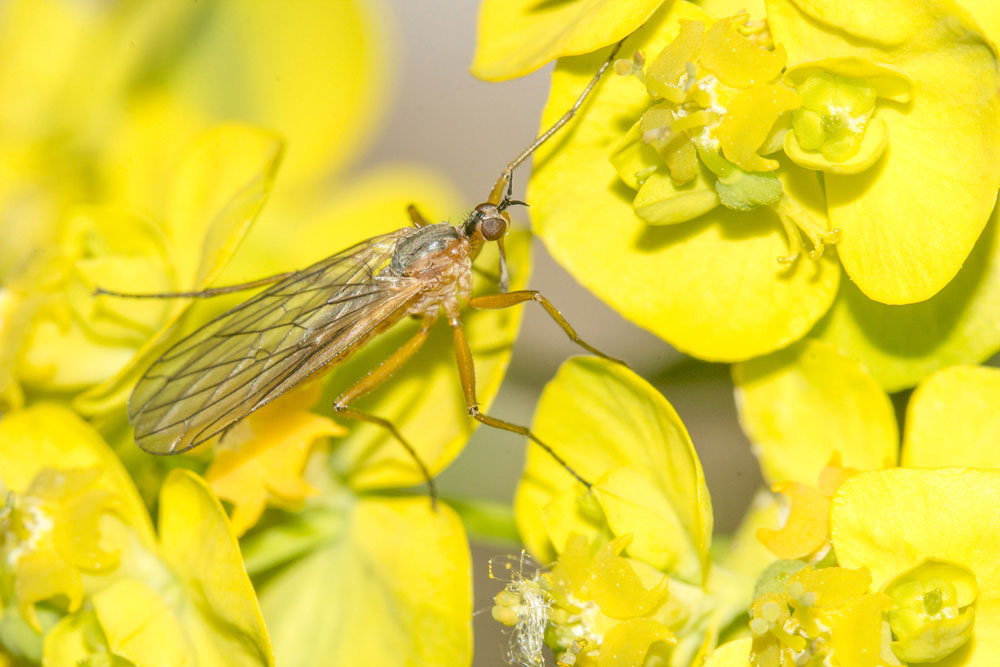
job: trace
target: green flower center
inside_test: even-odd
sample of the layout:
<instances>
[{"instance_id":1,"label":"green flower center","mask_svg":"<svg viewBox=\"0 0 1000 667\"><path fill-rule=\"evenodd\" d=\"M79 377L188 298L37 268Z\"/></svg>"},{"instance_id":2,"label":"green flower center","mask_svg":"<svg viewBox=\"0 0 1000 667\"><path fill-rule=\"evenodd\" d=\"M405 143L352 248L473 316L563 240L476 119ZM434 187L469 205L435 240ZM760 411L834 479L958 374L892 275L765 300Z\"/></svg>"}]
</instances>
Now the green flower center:
<instances>
[{"instance_id":1,"label":"green flower center","mask_svg":"<svg viewBox=\"0 0 1000 667\"><path fill-rule=\"evenodd\" d=\"M862 80L821 71L814 74L804 81L797 89L802 97L802 107L794 111L792 125L797 141L803 149L819 152L830 162L842 162L857 155L861 147L868 122L875 110L876 90Z\"/></svg>"},{"instance_id":2,"label":"green flower center","mask_svg":"<svg viewBox=\"0 0 1000 667\"><path fill-rule=\"evenodd\" d=\"M975 577L968 569L953 563L938 561L927 561L898 577L886 587L885 592L896 604L896 609L888 613L889 625L896 640L892 645L893 650L900 659L909 662L931 662L943 659L963 645L972 637L975 615L973 604L978 595L978 588Z\"/></svg>"}]
</instances>

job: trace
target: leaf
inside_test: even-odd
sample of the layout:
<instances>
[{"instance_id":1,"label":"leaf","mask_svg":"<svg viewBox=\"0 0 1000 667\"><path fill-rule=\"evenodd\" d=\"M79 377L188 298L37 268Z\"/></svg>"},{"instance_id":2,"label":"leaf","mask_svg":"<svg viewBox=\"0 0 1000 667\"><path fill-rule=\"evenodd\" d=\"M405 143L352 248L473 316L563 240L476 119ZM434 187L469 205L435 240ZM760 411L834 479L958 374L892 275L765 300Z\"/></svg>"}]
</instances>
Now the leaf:
<instances>
[{"instance_id":1,"label":"leaf","mask_svg":"<svg viewBox=\"0 0 1000 667\"><path fill-rule=\"evenodd\" d=\"M834 453L839 451L843 466L866 470L895 465L898 454L898 431L894 411L889 398L862 366L825 343L811 339L806 340L780 352L734 366L733 371L740 422L755 448L764 476L769 482L794 481L813 487Z\"/></svg>"},{"instance_id":2,"label":"leaf","mask_svg":"<svg viewBox=\"0 0 1000 667\"><path fill-rule=\"evenodd\" d=\"M160 496L159 529L162 556L182 581L188 600L175 612L199 656L214 656L219 664L274 665L272 649L253 587L244 567L237 539L220 503L203 480L189 471L176 469L169 474L162 487Z\"/></svg>"},{"instance_id":3,"label":"leaf","mask_svg":"<svg viewBox=\"0 0 1000 667\"><path fill-rule=\"evenodd\" d=\"M593 492L599 507L593 507L594 499L588 499L584 488L556 461L533 443L528 445L526 468L515 498L516 519L526 546L541 561L551 561L565 545L565 535L574 530L595 534L595 527L587 528L587 520L603 513L613 535L633 534L634 540L627 550L629 555L663 565L682 578L700 583L707 574L709 544L713 522L709 495L701 466L689 437L677 414L663 396L636 374L617 363L592 357L577 357L566 361L541 395L534 421L533 432L562 456L575 471L595 485Z\"/></svg>"},{"instance_id":4,"label":"leaf","mask_svg":"<svg viewBox=\"0 0 1000 667\"><path fill-rule=\"evenodd\" d=\"M434 512L426 498L371 498L350 505L344 530L293 561L260 578L258 586L262 607L274 640L278 664L307 666L314 665L467 665L471 662L472 643L470 617L472 611L470 558L462 523L451 509L441 503ZM258 560L255 547L248 546L247 560Z\"/></svg>"}]
</instances>

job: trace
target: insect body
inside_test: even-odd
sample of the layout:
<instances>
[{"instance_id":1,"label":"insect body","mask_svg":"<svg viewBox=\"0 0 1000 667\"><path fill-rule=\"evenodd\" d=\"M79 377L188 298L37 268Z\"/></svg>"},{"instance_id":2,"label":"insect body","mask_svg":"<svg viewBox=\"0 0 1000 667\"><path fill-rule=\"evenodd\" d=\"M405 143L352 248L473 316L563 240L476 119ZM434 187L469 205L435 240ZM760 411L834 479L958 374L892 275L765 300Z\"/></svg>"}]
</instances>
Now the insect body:
<instances>
[{"instance_id":1,"label":"insect body","mask_svg":"<svg viewBox=\"0 0 1000 667\"><path fill-rule=\"evenodd\" d=\"M375 423L389 430L406 448L420 468L434 496L432 476L414 450L389 421L351 408L351 403L380 384L409 359L427 339L432 326L442 312L452 330L463 392L470 416L487 425L523 434L544 448L582 482L586 483L549 447L525 428L480 413L476 397L473 361L460 319L460 302L479 309L504 308L528 301L538 301L574 341L589 351L605 356L582 340L542 294L528 290L507 293L503 240L509 225L508 208L517 202L510 199L511 171L570 118L611 62L610 57L571 110L513 161L500 176L487 202L478 205L460 225L428 224L412 206L409 210L412 226L369 239L302 270L276 275L249 283L194 292L145 295L127 294L98 289L96 293L129 297L206 297L266 285L271 286L191 333L163 354L140 379L129 401L128 412L138 446L154 455L183 452L221 433L309 377L338 364L407 315L421 319L422 325L414 336L373 371L343 392L334 402L334 409L343 416ZM500 251L500 294L471 297L473 262L486 241L497 241Z\"/></svg>"}]
</instances>

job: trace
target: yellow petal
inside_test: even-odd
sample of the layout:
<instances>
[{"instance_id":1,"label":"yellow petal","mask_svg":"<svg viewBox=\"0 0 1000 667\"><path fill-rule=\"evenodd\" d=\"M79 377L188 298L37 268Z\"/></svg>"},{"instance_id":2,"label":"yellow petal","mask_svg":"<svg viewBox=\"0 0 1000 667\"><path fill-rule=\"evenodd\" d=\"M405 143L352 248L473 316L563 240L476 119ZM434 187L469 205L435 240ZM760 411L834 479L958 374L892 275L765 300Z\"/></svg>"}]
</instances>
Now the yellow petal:
<instances>
[{"instance_id":1,"label":"yellow petal","mask_svg":"<svg viewBox=\"0 0 1000 667\"><path fill-rule=\"evenodd\" d=\"M477 47L471 70L474 75L485 80L498 81L525 75L559 57L588 53L618 41L638 28L655 12L664 0L587 0L583 2L539 3L534 0L484 0L480 8Z\"/></svg>"},{"instance_id":2,"label":"yellow petal","mask_svg":"<svg viewBox=\"0 0 1000 667\"><path fill-rule=\"evenodd\" d=\"M224 657L227 664L273 664L273 654L254 590L244 567L239 546L221 504L202 479L190 471L176 469L168 475L161 489L158 525L162 557L185 582L187 591L196 600L200 613L218 623L218 627L206 625L204 620L188 615L188 634L195 632L193 639L197 653Z\"/></svg>"},{"instance_id":3,"label":"yellow petal","mask_svg":"<svg viewBox=\"0 0 1000 667\"><path fill-rule=\"evenodd\" d=\"M829 499L813 488L797 482L776 483L772 491L788 496L790 505L787 519L779 529L761 528L757 534L759 540L777 557L788 559L802 559L817 551L826 543L828 532Z\"/></svg>"},{"instance_id":4,"label":"yellow petal","mask_svg":"<svg viewBox=\"0 0 1000 667\"><path fill-rule=\"evenodd\" d=\"M628 667L642 664L652 644L660 641L671 645L676 644L676 640L668 627L655 619L647 618L638 618L624 622L612 628L605 634L600 646L600 650L596 664L600 667Z\"/></svg>"},{"instance_id":5,"label":"yellow petal","mask_svg":"<svg viewBox=\"0 0 1000 667\"><path fill-rule=\"evenodd\" d=\"M750 667L750 655L752 640L748 638L731 641L719 647L710 655L705 663L704 667Z\"/></svg>"},{"instance_id":6,"label":"yellow petal","mask_svg":"<svg viewBox=\"0 0 1000 667\"><path fill-rule=\"evenodd\" d=\"M1000 369L981 367L953 367L934 374L925 379L912 394L908 407L901 465L908 467L930 467L963 466L1000 469L1000 450L996 447L1000 426L1000 413L996 408L1000 401Z\"/></svg>"},{"instance_id":7,"label":"yellow petal","mask_svg":"<svg viewBox=\"0 0 1000 667\"><path fill-rule=\"evenodd\" d=\"M723 118L715 132L720 141L721 147L727 159L747 171L772 171L778 168L779 162L763 158L758 153L781 114L798 107L801 103L800 95L786 86L758 84L739 91L731 101Z\"/></svg>"},{"instance_id":8,"label":"yellow petal","mask_svg":"<svg viewBox=\"0 0 1000 667\"><path fill-rule=\"evenodd\" d=\"M996 41L1000 35L1000 5L990 0L963 0L959 3L961 7L970 13L990 39Z\"/></svg>"},{"instance_id":9,"label":"yellow petal","mask_svg":"<svg viewBox=\"0 0 1000 667\"><path fill-rule=\"evenodd\" d=\"M611 470L600 479L593 492L600 503L611 532L616 535L633 535L627 550L630 555L647 563L662 571L674 571L689 572L698 564L683 562L684 556L691 556L677 550L676 545L686 540L685 527L677 513L655 483L641 471L626 467L619 467Z\"/></svg>"},{"instance_id":10,"label":"yellow petal","mask_svg":"<svg viewBox=\"0 0 1000 667\"><path fill-rule=\"evenodd\" d=\"M121 579L92 596L93 605L111 651L116 655L126 659L137 665L164 666L191 664L198 660L194 647L190 644L181 625L163 596L142 582L132 579Z\"/></svg>"},{"instance_id":11,"label":"yellow petal","mask_svg":"<svg viewBox=\"0 0 1000 667\"><path fill-rule=\"evenodd\" d=\"M996 602L1000 596L1000 571L996 569L994 524L982 518L996 516L1000 510L1000 471L963 468L929 469L896 469L858 473L842 485L834 499L831 514L832 535L841 566L853 568L867 567L872 571L874 588L880 588L892 578L915 567L929 557L963 565L975 574L983 600Z\"/></svg>"},{"instance_id":12,"label":"yellow petal","mask_svg":"<svg viewBox=\"0 0 1000 667\"><path fill-rule=\"evenodd\" d=\"M101 471L94 488L108 491L122 503L115 511L136 531L147 546L154 545L152 525L144 505L131 479L119 460L95 430L68 409L56 405L43 403L18 411L6 414L0 422L0 464L4 485L16 492L23 492L42 469L94 468Z\"/></svg>"},{"instance_id":13,"label":"yellow petal","mask_svg":"<svg viewBox=\"0 0 1000 667\"><path fill-rule=\"evenodd\" d=\"M614 165L609 162L610 148L620 141L622 126L630 127L650 104L646 88L632 77L608 77L600 85L565 135L539 149L528 193L534 227L545 242L550 253L584 285L626 317L657 334L681 350L704 359L732 361L753 357L779 348L801 338L830 305L840 277L830 254L815 263L801 261L784 270L773 259L786 254L786 243L779 218L766 208L747 213L717 209L686 224L651 228L633 211L631 191L620 186ZM606 54L563 60L556 69L542 124L546 127L567 110ZM677 34L678 19L699 17L687 4L678 2L666 7L624 44L622 55L627 58L637 49L656 54ZM806 208L822 211L823 194L815 175L798 170L787 189Z\"/></svg>"},{"instance_id":14,"label":"yellow petal","mask_svg":"<svg viewBox=\"0 0 1000 667\"><path fill-rule=\"evenodd\" d=\"M862 470L875 469L894 464L897 458L898 434L894 410L887 395L857 362L843 355L828 344L810 338L801 343L773 355L734 366L733 372L741 423L755 447L765 478L772 481L794 480L812 487L834 453L839 451L844 465Z\"/></svg>"},{"instance_id":15,"label":"yellow petal","mask_svg":"<svg viewBox=\"0 0 1000 667\"><path fill-rule=\"evenodd\" d=\"M425 498L370 499L357 501L343 527L300 558L273 572L260 586L261 603L274 641L279 664L298 665L469 665L472 645L470 618L472 612L470 558L462 523L450 508L440 503L434 512ZM253 558L255 547L247 545L248 558Z\"/></svg>"},{"instance_id":16,"label":"yellow petal","mask_svg":"<svg viewBox=\"0 0 1000 667\"><path fill-rule=\"evenodd\" d=\"M211 283L219 274L266 200L281 157L282 143L273 133L243 125L224 125L204 134L188 154L174 176L168 206L166 232L172 265L176 272L175 283L179 289L199 289ZM187 310L189 303L179 299L172 307L171 316L158 334L150 339L115 376L77 397L73 406L85 414L100 414L123 404L127 394L152 361L165 350L182 314ZM129 290L130 286L109 286L105 289Z\"/></svg>"},{"instance_id":17,"label":"yellow petal","mask_svg":"<svg viewBox=\"0 0 1000 667\"><path fill-rule=\"evenodd\" d=\"M166 213L165 228L177 277L176 284L182 288L193 288L210 283L220 272L268 197L282 156L283 142L275 133L247 125L232 124L219 126L201 136L180 165L172 183Z\"/></svg>"},{"instance_id":18,"label":"yellow petal","mask_svg":"<svg viewBox=\"0 0 1000 667\"><path fill-rule=\"evenodd\" d=\"M768 3L768 18L775 40L787 46L790 63L807 62L821 58L857 58L881 63L903 74L913 82L912 100L906 105L881 104L875 114L887 124L890 148L872 169L857 175L827 174L826 183L831 224L842 231L837 252L846 271L867 297L888 304L916 303L935 295L955 276L972 249L992 211L1000 178L1000 137L997 58L990 43L964 14L934 5L914 5L896 0L862 3L836 3L829 0L773 0ZM842 30L862 39L854 43L843 39ZM905 43L905 48L886 48Z\"/></svg>"},{"instance_id":19,"label":"yellow petal","mask_svg":"<svg viewBox=\"0 0 1000 667\"><path fill-rule=\"evenodd\" d=\"M1000 471L964 468L949 468L934 470L897 469L857 474L846 482L835 497L831 515L832 534L838 560L847 567L865 566L871 569L876 589L931 557L967 567L975 576L980 591L972 640L957 655L960 664L976 667L992 665L1000 651L1000 573L996 566L996 532L993 523L983 519L1000 514Z\"/></svg>"},{"instance_id":20,"label":"yellow petal","mask_svg":"<svg viewBox=\"0 0 1000 667\"><path fill-rule=\"evenodd\" d=\"M925 302L903 306L887 306L870 300L849 280L841 281L840 292L828 317L821 321L814 334L857 357L887 391L893 392L910 387L935 370L956 364L975 364L984 361L1000 349L1000 225L995 214L960 272L941 292Z\"/></svg>"},{"instance_id":21,"label":"yellow petal","mask_svg":"<svg viewBox=\"0 0 1000 667\"><path fill-rule=\"evenodd\" d=\"M225 437L226 445L220 448L205 475L205 479L220 498L233 503L232 524L235 533L240 536L257 522L269 500L284 506L297 507L308 496L319 493L302 478L302 471L315 440L325 436L345 435L346 430L329 419L310 412L308 408L316 403L321 387L317 382L291 391L255 413Z\"/></svg>"},{"instance_id":22,"label":"yellow petal","mask_svg":"<svg viewBox=\"0 0 1000 667\"><path fill-rule=\"evenodd\" d=\"M649 522L659 526L681 525L682 531L670 530L680 541L662 546L671 552L657 559L675 564L677 575L699 583L705 575L712 522L711 505L701 466L683 424L667 401L655 389L631 371L615 363L591 357L577 357L566 362L542 393L534 421L534 431L545 443L550 443L584 479L599 481L610 469L627 468L623 478L608 478L613 488L596 492L602 505L608 503L610 527L630 531ZM542 560L550 560L561 543L549 544L546 524L554 519L544 519L539 510L564 493L582 494L582 487L544 451L534 445L529 445L525 472L516 494L515 505L517 524L527 547ZM644 478L642 491L631 492L620 483L638 473ZM626 519L630 503L638 503L644 512L637 517ZM639 549L651 549L654 543L644 539L639 541ZM565 509L580 514L579 504Z\"/></svg>"}]
</instances>

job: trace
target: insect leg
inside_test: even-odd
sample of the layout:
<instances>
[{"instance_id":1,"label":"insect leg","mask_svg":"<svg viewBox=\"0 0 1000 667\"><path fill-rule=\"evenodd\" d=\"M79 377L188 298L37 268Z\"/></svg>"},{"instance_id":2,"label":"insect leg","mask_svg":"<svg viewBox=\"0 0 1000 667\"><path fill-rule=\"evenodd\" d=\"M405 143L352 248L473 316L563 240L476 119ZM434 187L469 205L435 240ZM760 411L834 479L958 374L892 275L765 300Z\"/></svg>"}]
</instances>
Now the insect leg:
<instances>
[{"instance_id":1,"label":"insect leg","mask_svg":"<svg viewBox=\"0 0 1000 667\"><path fill-rule=\"evenodd\" d=\"M424 320L420 329L415 335L370 373L342 393L334 402L333 407L336 412L345 417L375 424L384 428L403 446L416 463L426 481L432 505L436 506L437 493L435 484L429 471L411 444L403 437L392 423L387 420L349 407L350 403L378 386L408 361L425 342L430 332L433 320L428 318Z\"/></svg>"},{"instance_id":2,"label":"insect leg","mask_svg":"<svg viewBox=\"0 0 1000 667\"><path fill-rule=\"evenodd\" d=\"M476 309L501 309L511 307L529 301L533 301L539 303L556 323L560 326L571 340L586 350L598 356L627 366L626 362L609 356L598 350L580 338L574 329L548 299L536 290L522 290L504 294L484 295L470 298L468 302L469 306Z\"/></svg>"},{"instance_id":3,"label":"insect leg","mask_svg":"<svg viewBox=\"0 0 1000 667\"><path fill-rule=\"evenodd\" d=\"M469 415L481 423L496 428L509 431L527 437L547 453L570 474L589 490L592 485L579 474L558 454L547 444L541 440L527 428L489 416L480 412L476 396L474 364L470 348L460 321L458 317L449 317L449 323L452 328L459 373Z\"/></svg>"},{"instance_id":4,"label":"insect leg","mask_svg":"<svg viewBox=\"0 0 1000 667\"><path fill-rule=\"evenodd\" d=\"M426 226L429 224L428 222L414 205L410 204L407 208L407 211L413 225L418 228Z\"/></svg>"},{"instance_id":5,"label":"insect leg","mask_svg":"<svg viewBox=\"0 0 1000 667\"><path fill-rule=\"evenodd\" d=\"M97 286L94 291L94 296L105 295L126 298L184 298L188 297L199 298L211 297L246 290L280 281L294 274L294 272L285 272L249 282L194 291L154 293L130 293L107 290Z\"/></svg>"}]
</instances>

